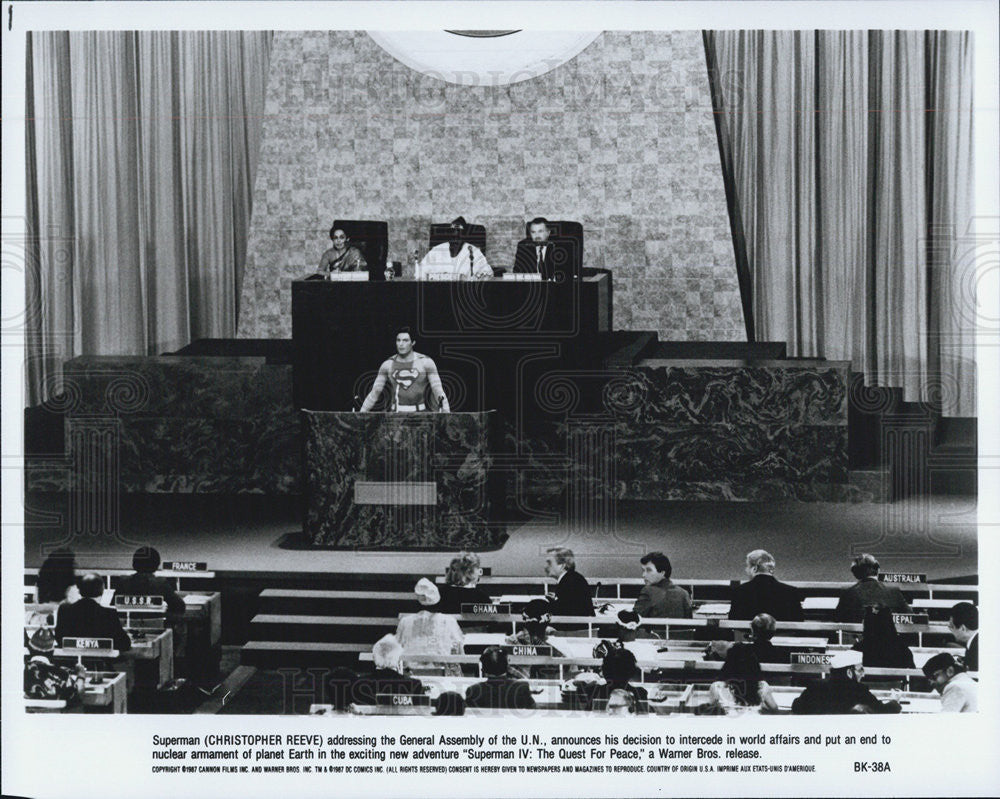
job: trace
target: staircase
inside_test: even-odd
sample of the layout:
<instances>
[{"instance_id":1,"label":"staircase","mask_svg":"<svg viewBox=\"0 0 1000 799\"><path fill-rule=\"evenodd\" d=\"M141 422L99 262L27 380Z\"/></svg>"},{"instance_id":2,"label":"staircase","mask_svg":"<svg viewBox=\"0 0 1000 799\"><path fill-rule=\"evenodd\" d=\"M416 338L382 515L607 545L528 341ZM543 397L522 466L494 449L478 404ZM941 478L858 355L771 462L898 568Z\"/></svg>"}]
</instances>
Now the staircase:
<instances>
[{"instance_id":1,"label":"staircase","mask_svg":"<svg viewBox=\"0 0 1000 799\"><path fill-rule=\"evenodd\" d=\"M346 589L317 590L313 589L267 588L258 595L258 613L251 619L249 640L241 649L241 664L264 668L284 666L342 665L355 667L360 653L370 652L373 644L384 635L396 631L399 614L416 612L420 607L412 591Z\"/></svg>"}]
</instances>

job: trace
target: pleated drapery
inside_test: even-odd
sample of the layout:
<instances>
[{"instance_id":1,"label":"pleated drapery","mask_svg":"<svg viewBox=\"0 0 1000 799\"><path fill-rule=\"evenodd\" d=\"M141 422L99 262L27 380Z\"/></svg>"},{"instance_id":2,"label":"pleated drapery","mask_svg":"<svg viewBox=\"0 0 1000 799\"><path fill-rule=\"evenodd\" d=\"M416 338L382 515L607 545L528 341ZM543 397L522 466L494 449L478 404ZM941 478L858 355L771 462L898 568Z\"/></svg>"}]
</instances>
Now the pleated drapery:
<instances>
[{"instance_id":1,"label":"pleated drapery","mask_svg":"<svg viewBox=\"0 0 1000 799\"><path fill-rule=\"evenodd\" d=\"M28 42L27 140L28 240L27 390L31 405L45 400L60 390L60 364L67 358L83 354L151 355L175 349L201 337L234 337L260 134L271 41L270 32L105 32L31 32Z\"/></svg>"},{"instance_id":2,"label":"pleated drapery","mask_svg":"<svg viewBox=\"0 0 1000 799\"><path fill-rule=\"evenodd\" d=\"M735 184L752 277L754 322L758 340L787 341L790 355L851 361L869 385L901 388L904 400L930 402L946 416L975 416L973 259L968 256L973 239L972 130L972 34L958 31L717 31L705 33L715 91L731 157L728 165Z\"/></svg>"}]
</instances>

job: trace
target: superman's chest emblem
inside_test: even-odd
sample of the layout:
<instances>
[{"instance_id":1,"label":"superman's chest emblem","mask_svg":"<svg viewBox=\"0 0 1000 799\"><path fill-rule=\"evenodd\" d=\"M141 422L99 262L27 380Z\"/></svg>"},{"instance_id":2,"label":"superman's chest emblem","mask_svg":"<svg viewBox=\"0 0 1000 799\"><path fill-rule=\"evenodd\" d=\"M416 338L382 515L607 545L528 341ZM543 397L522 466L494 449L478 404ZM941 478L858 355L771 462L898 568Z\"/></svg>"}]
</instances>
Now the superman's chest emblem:
<instances>
[{"instance_id":1,"label":"superman's chest emblem","mask_svg":"<svg viewBox=\"0 0 1000 799\"><path fill-rule=\"evenodd\" d=\"M399 369L394 372L394 378L398 385L406 389L410 388L420 375L416 369Z\"/></svg>"}]
</instances>

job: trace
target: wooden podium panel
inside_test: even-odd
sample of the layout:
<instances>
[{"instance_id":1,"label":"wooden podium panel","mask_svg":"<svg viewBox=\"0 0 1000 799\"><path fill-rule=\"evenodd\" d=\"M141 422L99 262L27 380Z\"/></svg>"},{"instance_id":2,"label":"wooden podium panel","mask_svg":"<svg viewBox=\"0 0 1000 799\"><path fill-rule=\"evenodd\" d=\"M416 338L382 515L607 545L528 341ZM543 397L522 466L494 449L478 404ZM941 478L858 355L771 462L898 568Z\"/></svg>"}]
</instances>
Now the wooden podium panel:
<instances>
[{"instance_id":1,"label":"wooden podium panel","mask_svg":"<svg viewBox=\"0 0 1000 799\"><path fill-rule=\"evenodd\" d=\"M496 413L349 413L304 411L303 418L305 441L305 535L314 545L338 548L480 550L500 547L507 536L502 526L491 521L501 497L491 473L490 427L495 423Z\"/></svg>"}]
</instances>

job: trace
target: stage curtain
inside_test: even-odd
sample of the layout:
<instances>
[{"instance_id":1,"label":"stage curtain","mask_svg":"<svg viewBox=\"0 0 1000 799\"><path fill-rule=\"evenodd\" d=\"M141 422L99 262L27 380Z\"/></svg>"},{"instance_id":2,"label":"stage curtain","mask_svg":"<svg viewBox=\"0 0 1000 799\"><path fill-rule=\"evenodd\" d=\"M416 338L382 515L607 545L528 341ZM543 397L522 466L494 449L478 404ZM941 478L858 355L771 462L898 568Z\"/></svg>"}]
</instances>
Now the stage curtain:
<instances>
[{"instance_id":1,"label":"stage curtain","mask_svg":"<svg viewBox=\"0 0 1000 799\"><path fill-rule=\"evenodd\" d=\"M28 34L27 140L28 230L27 253L27 392L30 405L43 401L61 389L60 365L67 358L83 354L154 355L180 347L199 337L233 337L235 332L271 44L270 32L37 32Z\"/></svg>"},{"instance_id":2,"label":"stage curtain","mask_svg":"<svg viewBox=\"0 0 1000 799\"><path fill-rule=\"evenodd\" d=\"M711 76L731 147L731 163L752 273L754 318L758 339L787 341L790 355L851 361L870 386L901 387L905 401L929 402L947 416L975 416L973 263L969 253L972 230L972 50L970 33L947 31L713 31L705 37L717 67Z\"/></svg>"}]
</instances>

